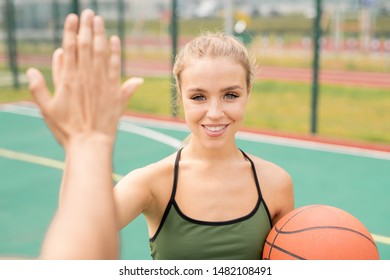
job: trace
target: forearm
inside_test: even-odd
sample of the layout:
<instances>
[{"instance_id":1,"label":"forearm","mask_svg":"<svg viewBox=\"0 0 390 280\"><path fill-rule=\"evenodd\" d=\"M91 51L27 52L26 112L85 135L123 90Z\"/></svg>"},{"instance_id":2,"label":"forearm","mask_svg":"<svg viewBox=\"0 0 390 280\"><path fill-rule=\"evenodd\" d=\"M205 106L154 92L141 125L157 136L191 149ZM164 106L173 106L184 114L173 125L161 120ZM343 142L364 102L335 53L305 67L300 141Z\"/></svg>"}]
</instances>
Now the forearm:
<instances>
[{"instance_id":1,"label":"forearm","mask_svg":"<svg viewBox=\"0 0 390 280\"><path fill-rule=\"evenodd\" d=\"M116 217L113 199L112 164L113 140L100 135L75 137L66 148L66 161L62 185L61 204L46 237L45 243L42 250L42 258L74 259L81 258L118 258L118 246L119 239L116 230ZM95 246L99 244L105 244L105 246ZM56 246L59 250L52 250ZM51 248L47 252L46 248Z\"/></svg>"}]
</instances>

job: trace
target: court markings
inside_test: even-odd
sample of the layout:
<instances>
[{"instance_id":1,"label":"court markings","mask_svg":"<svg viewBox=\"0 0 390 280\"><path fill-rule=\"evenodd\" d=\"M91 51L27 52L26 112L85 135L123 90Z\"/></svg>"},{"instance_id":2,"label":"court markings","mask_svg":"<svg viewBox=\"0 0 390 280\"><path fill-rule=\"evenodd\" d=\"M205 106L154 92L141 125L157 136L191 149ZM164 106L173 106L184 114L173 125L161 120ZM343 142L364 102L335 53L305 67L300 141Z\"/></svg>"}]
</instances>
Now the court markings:
<instances>
[{"instance_id":1,"label":"court markings","mask_svg":"<svg viewBox=\"0 0 390 280\"><path fill-rule=\"evenodd\" d=\"M383 236L371 233L371 234L373 238L376 242L388 245L390 245L390 237Z\"/></svg>"},{"instance_id":2,"label":"court markings","mask_svg":"<svg viewBox=\"0 0 390 280\"><path fill-rule=\"evenodd\" d=\"M150 127L163 128L184 131L188 131L184 124L177 124L169 122L159 121L152 121L139 118L129 117L124 117L120 123L119 130L140 135L170 146L178 149L183 144L180 140L156 131L129 123L129 121L140 124L146 125ZM0 148L0 156L7 158L31 163L44 166L63 170L64 166L64 162L59 161L47 158ZM342 146L333 145L318 143L321 145L313 145L310 149L317 150L343 153L361 156L372 157L382 159L390 159L389 153L366 150L358 148L353 149L345 147L351 151L347 152L340 150ZM238 137L245 140L261 142L265 141L266 143L275 144L275 143L270 141L276 141L277 145L283 145L302 148L307 148L303 144L310 141L292 140L286 139L286 142L280 137L256 135L252 133L240 132ZM0 105L1 111L40 118L42 117L38 109L33 105L22 106L18 105L6 104L8 105ZM371 233L375 241L383 244L390 245L390 237L380 235ZM118 174L113 174L113 179L117 181L124 177ZM321 147L322 144L326 147Z\"/></svg>"},{"instance_id":3,"label":"court markings","mask_svg":"<svg viewBox=\"0 0 390 280\"><path fill-rule=\"evenodd\" d=\"M63 170L65 166L64 162L43 157L25 153L13 151L13 150L4 149L0 148L0 157L8 158L8 159L21 161L34 164L43 166L56 169ZM113 174L112 176L115 181L118 181L124 177L122 176L117 174Z\"/></svg>"},{"instance_id":4,"label":"court markings","mask_svg":"<svg viewBox=\"0 0 390 280\"><path fill-rule=\"evenodd\" d=\"M182 141L162 133L146 128L138 126L135 125L125 121L121 121L119 125L119 130L139 135L143 136L167 145L172 147L176 149L180 148L182 144Z\"/></svg>"},{"instance_id":5,"label":"court markings","mask_svg":"<svg viewBox=\"0 0 390 280\"><path fill-rule=\"evenodd\" d=\"M334 144L332 144L280 137L241 131L237 133L237 139L283 146L303 149L342 154L386 160L390 160L390 153L388 152L355 147L351 147ZM137 117L127 116L123 116L118 129L120 130L140 135L154 140L163 143L176 149L182 145L181 141L165 134L153 130L153 128L169 129L178 131L189 132L189 131L185 124L159 120L151 120ZM42 117L37 107L32 103L23 103L25 102L17 104L6 104L0 105L0 111L17 114L43 118Z\"/></svg>"},{"instance_id":6,"label":"court markings","mask_svg":"<svg viewBox=\"0 0 390 280\"><path fill-rule=\"evenodd\" d=\"M386 160L390 160L390 153L388 152L355 147L324 143L305 140L295 139L277 136L266 135L250 132L239 131L237 134L237 139L254 142L258 142L275 145L318 151L342 154ZM189 132L189 131L185 124L167 121L156 120L152 120L136 117L126 116L122 118L133 123L151 128L157 128Z\"/></svg>"},{"instance_id":7,"label":"court markings","mask_svg":"<svg viewBox=\"0 0 390 280\"><path fill-rule=\"evenodd\" d=\"M139 135L149 138L172 147L176 149L182 145L181 141L162 133L160 133L154 130L138 126L128 122L125 117L120 122L118 128L119 130ZM25 115L30 117L43 118L40 112L36 106L28 104L24 105L4 104L6 105L0 105L0 111L21 115Z\"/></svg>"}]
</instances>

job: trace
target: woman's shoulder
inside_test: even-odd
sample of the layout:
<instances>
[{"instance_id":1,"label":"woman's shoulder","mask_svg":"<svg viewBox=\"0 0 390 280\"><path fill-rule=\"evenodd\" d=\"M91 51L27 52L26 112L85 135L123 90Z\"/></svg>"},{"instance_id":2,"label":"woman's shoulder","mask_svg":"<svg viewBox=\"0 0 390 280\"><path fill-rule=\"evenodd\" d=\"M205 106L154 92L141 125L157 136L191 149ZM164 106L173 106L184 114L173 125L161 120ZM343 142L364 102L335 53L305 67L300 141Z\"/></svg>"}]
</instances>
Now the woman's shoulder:
<instances>
[{"instance_id":1,"label":"woman's shoulder","mask_svg":"<svg viewBox=\"0 0 390 280\"><path fill-rule=\"evenodd\" d=\"M290 175L285 169L273 162L252 155L248 155L252 160L254 162L257 173L258 180L261 187L263 196L269 208L273 224L283 216L294 208L294 194L292 177Z\"/></svg>"},{"instance_id":2,"label":"woman's shoulder","mask_svg":"<svg viewBox=\"0 0 390 280\"><path fill-rule=\"evenodd\" d=\"M272 192L285 193L283 192L291 193L293 190L293 183L292 178L288 172L284 168L277 164L271 161L252 155L248 155L253 162L255 166L258 179L262 188L266 192L270 191Z\"/></svg>"},{"instance_id":3,"label":"woman's shoulder","mask_svg":"<svg viewBox=\"0 0 390 280\"><path fill-rule=\"evenodd\" d=\"M145 213L151 213L161 201L165 202L169 197L171 189L175 158L175 153L159 161L134 170L130 172L119 181L115 187L115 197L122 228L126 225L137 215L142 212Z\"/></svg>"},{"instance_id":4,"label":"woman's shoulder","mask_svg":"<svg viewBox=\"0 0 390 280\"><path fill-rule=\"evenodd\" d=\"M137 182L137 185L141 184L145 184L150 185L154 181L158 181L162 179L173 172L175 159L176 157L176 152L156 162L151 163L143 167L137 168L129 172L121 181L124 183Z\"/></svg>"},{"instance_id":5,"label":"woman's shoulder","mask_svg":"<svg viewBox=\"0 0 390 280\"><path fill-rule=\"evenodd\" d=\"M264 175L281 176L286 178L286 179L290 178L291 179L289 174L284 168L273 162L262 158L260 157L249 154L247 154L248 156L253 162L255 166L256 170Z\"/></svg>"}]
</instances>

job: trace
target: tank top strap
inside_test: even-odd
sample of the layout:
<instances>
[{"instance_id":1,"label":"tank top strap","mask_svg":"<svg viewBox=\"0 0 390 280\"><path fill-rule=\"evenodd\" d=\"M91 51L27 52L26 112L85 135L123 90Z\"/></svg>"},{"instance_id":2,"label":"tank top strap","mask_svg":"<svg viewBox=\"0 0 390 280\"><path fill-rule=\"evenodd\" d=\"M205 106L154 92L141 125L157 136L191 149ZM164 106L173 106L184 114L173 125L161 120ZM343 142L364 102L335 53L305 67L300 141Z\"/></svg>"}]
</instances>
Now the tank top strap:
<instances>
[{"instance_id":1,"label":"tank top strap","mask_svg":"<svg viewBox=\"0 0 390 280\"><path fill-rule=\"evenodd\" d=\"M256 187L258 192L259 198L260 201L264 204L269 220L271 225L272 225L272 221L270 213L267 205L262 194L259 181L258 182L258 178L254 162L252 160L247 154L240 149L240 150L246 159L250 162L254 178Z\"/></svg>"},{"instance_id":2,"label":"tank top strap","mask_svg":"<svg viewBox=\"0 0 390 280\"><path fill-rule=\"evenodd\" d=\"M179 163L181 155L182 149L184 148L182 148L178 150L175 161L174 168L174 177L172 191L170 199L170 203L172 203L174 200L177 188L178 177L179 169Z\"/></svg>"},{"instance_id":3,"label":"tank top strap","mask_svg":"<svg viewBox=\"0 0 390 280\"><path fill-rule=\"evenodd\" d=\"M152 242L156 239L164 224L170 210L172 206L173 205L177 187L178 176L179 168L180 154L181 156L182 147L177 153L174 165L174 174L172 190L170 198L167 204L161 220L158 228L154 235L150 238L148 239Z\"/></svg>"},{"instance_id":4,"label":"tank top strap","mask_svg":"<svg viewBox=\"0 0 390 280\"><path fill-rule=\"evenodd\" d=\"M261 193L260 186L254 162L253 162L247 154L240 149L241 152L248 161L250 162L252 171L254 177L255 183L258 193L259 197L262 199Z\"/></svg>"}]
</instances>

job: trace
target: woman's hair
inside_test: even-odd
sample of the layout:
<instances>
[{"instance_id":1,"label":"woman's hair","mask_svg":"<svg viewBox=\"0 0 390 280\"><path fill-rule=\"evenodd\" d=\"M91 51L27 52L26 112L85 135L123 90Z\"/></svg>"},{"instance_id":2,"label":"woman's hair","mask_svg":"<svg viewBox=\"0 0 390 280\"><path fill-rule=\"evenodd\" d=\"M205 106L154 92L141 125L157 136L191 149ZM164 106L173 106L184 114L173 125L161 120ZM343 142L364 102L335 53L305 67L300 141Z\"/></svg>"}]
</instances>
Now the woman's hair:
<instances>
[{"instance_id":1,"label":"woman's hair","mask_svg":"<svg viewBox=\"0 0 390 280\"><path fill-rule=\"evenodd\" d=\"M176 57L173 72L178 92L180 92L181 80L181 73L192 60L198 60L204 58L219 58L224 57L233 59L242 66L246 74L246 81L248 88L248 90L253 78L253 63L250 61L247 49L240 41L232 36L219 32L207 32L186 44Z\"/></svg>"}]
</instances>

